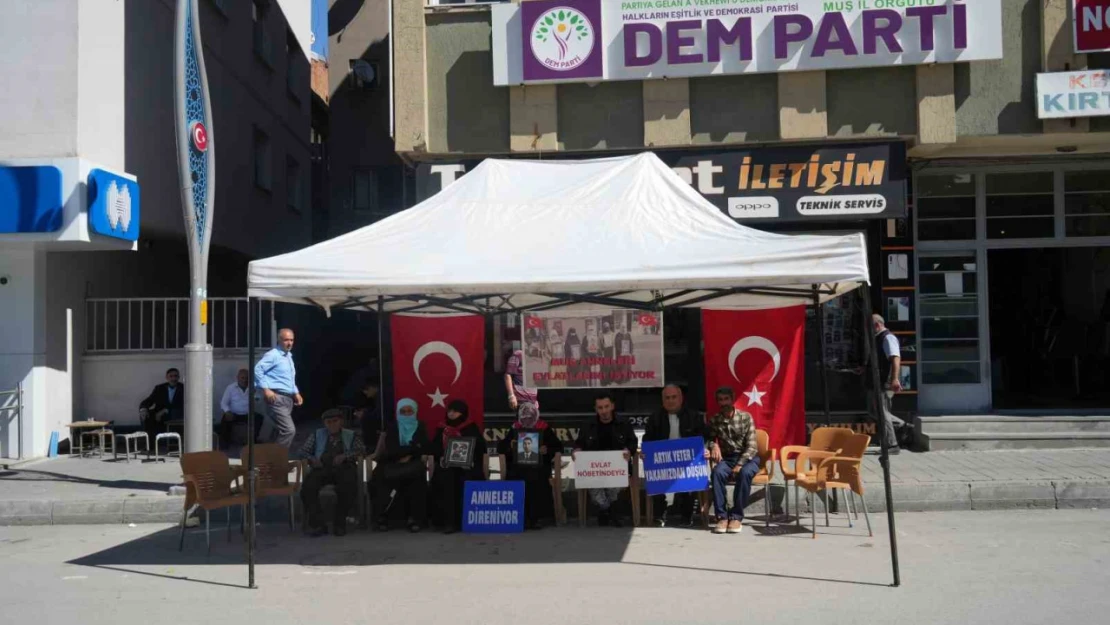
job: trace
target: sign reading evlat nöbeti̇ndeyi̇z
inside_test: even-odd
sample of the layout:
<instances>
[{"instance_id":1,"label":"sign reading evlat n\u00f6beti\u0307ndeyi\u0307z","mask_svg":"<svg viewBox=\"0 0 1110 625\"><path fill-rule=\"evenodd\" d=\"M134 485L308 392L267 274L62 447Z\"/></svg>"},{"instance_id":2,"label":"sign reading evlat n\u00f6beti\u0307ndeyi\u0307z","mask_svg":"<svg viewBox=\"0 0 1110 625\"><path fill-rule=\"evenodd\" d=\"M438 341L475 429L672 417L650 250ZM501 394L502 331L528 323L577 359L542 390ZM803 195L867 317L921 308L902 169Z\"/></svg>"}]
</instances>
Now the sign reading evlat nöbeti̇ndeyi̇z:
<instances>
[{"instance_id":1,"label":"sign reading evlat n\u00f6beti\u0307ndeyi\u0307z","mask_svg":"<svg viewBox=\"0 0 1110 625\"><path fill-rule=\"evenodd\" d=\"M500 5L492 8L494 80L495 86L545 82L588 82L697 76L961 62L1002 58L1001 0L796 0L792 2L757 0L533 0L525 3Z\"/></svg>"}]
</instances>

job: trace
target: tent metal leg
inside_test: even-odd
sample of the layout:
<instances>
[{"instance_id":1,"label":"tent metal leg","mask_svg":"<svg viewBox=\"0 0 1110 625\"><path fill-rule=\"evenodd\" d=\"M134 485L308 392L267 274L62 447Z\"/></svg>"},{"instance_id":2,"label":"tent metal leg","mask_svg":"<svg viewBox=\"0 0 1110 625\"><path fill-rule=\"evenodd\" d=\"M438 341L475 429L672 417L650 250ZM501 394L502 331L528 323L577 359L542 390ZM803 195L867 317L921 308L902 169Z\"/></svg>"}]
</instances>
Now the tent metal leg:
<instances>
[{"instance_id":1,"label":"tent metal leg","mask_svg":"<svg viewBox=\"0 0 1110 625\"><path fill-rule=\"evenodd\" d=\"M255 579L255 512L256 494L255 489L256 479L254 449L255 442L254 411L254 399L255 391L253 370L256 363L255 356L256 333L264 326L256 317L255 312L256 307L260 309L260 305L255 298L248 297L247 331L248 337L248 369L249 373L247 438L248 470L247 478L248 504L244 512L246 527L245 537L247 545L248 575L248 588L256 588Z\"/></svg>"},{"instance_id":2,"label":"tent metal leg","mask_svg":"<svg viewBox=\"0 0 1110 625\"><path fill-rule=\"evenodd\" d=\"M886 434L886 420L883 415L881 392L882 388L878 363L878 355L873 353L874 347L871 340L866 340L864 344L869 355L868 359L871 379L871 388L875 389L869 409L873 418L877 425L877 432L880 442L880 461L883 473L890 542L893 579L893 586L900 586L900 575L897 544L897 538L889 463L889 453ZM863 302L863 336L869 339L873 334L871 320L871 302L870 285L865 282L861 282ZM866 502L864 502L865 517L867 513Z\"/></svg>"},{"instance_id":3,"label":"tent metal leg","mask_svg":"<svg viewBox=\"0 0 1110 625\"><path fill-rule=\"evenodd\" d=\"M819 358L819 365L821 373L822 389L823 408L826 426L831 427L831 419L830 400L828 382L828 369L826 363L826 341L824 329L824 314L823 307L820 301L819 285L813 285L813 290L814 306L816 311L816 315L820 347Z\"/></svg>"}]
</instances>

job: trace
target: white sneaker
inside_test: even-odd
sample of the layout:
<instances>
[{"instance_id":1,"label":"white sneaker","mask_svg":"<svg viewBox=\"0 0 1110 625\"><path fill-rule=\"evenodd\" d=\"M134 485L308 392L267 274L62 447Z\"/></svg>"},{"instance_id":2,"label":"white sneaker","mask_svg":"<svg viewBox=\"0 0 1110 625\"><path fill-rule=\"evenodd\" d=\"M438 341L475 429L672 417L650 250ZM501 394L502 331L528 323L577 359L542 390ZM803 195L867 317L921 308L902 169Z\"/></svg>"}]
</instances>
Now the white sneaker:
<instances>
[{"instance_id":1,"label":"white sneaker","mask_svg":"<svg viewBox=\"0 0 1110 625\"><path fill-rule=\"evenodd\" d=\"M730 520L727 525L727 534L740 534L743 527L741 521L735 520Z\"/></svg>"}]
</instances>

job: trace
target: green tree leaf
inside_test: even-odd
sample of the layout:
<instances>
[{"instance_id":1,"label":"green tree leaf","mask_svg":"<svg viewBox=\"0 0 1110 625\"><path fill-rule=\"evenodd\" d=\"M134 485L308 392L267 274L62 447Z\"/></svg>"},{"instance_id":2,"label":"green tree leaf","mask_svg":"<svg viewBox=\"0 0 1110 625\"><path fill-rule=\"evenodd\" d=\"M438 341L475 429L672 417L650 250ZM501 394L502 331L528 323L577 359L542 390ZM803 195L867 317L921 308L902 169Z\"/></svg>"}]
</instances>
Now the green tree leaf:
<instances>
[{"instance_id":1,"label":"green tree leaf","mask_svg":"<svg viewBox=\"0 0 1110 625\"><path fill-rule=\"evenodd\" d=\"M561 21L565 19L565 15L564 11L559 11L558 15L558 19Z\"/></svg>"},{"instance_id":2,"label":"green tree leaf","mask_svg":"<svg viewBox=\"0 0 1110 625\"><path fill-rule=\"evenodd\" d=\"M551 16L547 16L544 20L548 25L552 25L554 22Z\"/></svg>"},{"instance_id":3,"label":"green tree leaf","mask_svg":"<svg viewBox=\"0 0 1110 625\"><path fill-rule=\"evenodd\" d=\"M572 24L577 24L579 20L578 16L576 15L575 15L571 17L570 22Z\"/></svg>"}]
</instances>

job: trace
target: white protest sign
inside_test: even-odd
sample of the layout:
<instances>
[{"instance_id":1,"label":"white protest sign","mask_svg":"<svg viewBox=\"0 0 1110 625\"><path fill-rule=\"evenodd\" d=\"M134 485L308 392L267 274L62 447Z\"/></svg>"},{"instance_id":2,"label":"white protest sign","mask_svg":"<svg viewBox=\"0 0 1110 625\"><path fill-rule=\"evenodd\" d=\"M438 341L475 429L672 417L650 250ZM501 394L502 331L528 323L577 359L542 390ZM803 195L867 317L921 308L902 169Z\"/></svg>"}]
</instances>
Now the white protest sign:
<instances>
[{"instance_id":1,"label":"white protest sign","mask_svg":"<svg viewBox=\"0 0 1110 625\"><path fill-rule=\"evenodd\" d=\"M591 452L578 451L575 455L575 488L580 489L620 488L629 487L629 473L628 464L624 457L623 451L613 451Z\"/></svg>"}]
</instances>

